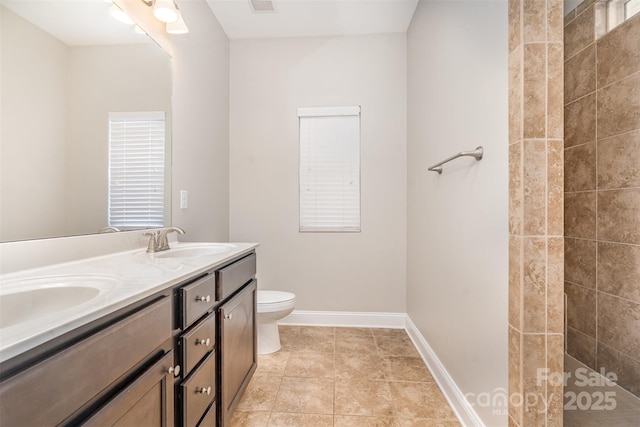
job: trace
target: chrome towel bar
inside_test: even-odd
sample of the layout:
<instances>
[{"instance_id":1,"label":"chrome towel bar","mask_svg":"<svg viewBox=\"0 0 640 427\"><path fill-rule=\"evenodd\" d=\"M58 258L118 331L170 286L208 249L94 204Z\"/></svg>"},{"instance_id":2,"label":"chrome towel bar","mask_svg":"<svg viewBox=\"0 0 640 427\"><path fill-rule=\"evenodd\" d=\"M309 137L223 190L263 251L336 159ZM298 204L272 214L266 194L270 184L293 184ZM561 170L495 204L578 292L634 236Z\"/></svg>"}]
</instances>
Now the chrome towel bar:
<instances>
[{"instance_id":1,"label":"chrome towel bar","mask_svg":"<svg viewBox=\"0 0 640 427\"><path fill-rule=\"evenodd\" d=\"M438 174L442 174L442 165L460 157L468 156L473 157L478 161L483 158L483 146L478 146L475 150L467 151L462 151L434 165L428 168L429 171L434 171L438 173Z\"/></svg>"}]
</instances>

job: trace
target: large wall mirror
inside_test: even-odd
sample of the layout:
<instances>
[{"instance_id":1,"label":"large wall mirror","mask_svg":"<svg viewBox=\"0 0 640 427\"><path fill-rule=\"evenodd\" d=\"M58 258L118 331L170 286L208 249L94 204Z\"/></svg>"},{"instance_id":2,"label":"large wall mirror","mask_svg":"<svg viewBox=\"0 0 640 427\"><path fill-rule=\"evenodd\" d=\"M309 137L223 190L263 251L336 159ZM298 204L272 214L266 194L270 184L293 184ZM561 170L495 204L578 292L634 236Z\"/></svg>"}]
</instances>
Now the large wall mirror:
<instances>
[{"instance_id":1,"label":"large wall mirror","mask_svg":"<svg viewBox=\"0 0 640 427\"><path fill-rule=\"evenodd\" d=\"M1 61L0 106L0 242L97 233L112 223L118 208L118 165L135 163L128 154L137 149L134 144L118 152L113 143L124 128L130 141L138 138L135 128L138 115L164 121L159 130L156 122L145 141L164 139L159 157L155 156L155 181L144 190L131 184L126 190L128 196L152 192L157 203L155 224L129 222L123 229L144 228L170 224L171 106L171 57L146 35L136 33L133 25L121 23L109 15L110 4L100 0L0 0ZM132 210L136 201L134 197L124 200Z\"/></svg>"}]
</instances>

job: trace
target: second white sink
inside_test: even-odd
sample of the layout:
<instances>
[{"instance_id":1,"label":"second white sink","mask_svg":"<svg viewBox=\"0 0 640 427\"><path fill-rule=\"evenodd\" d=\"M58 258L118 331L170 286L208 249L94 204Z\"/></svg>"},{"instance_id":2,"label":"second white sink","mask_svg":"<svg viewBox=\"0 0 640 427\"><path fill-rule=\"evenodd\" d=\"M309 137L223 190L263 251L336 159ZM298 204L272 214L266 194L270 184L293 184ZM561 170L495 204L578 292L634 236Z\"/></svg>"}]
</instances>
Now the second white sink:
<instances>
[{"instance_id":1,"label":"second white sink","mask_svg":"<svg viewBox=\"0 0 640 427\"><path fill-rule=\"evenodd\" d=\"M67 310L81 305L94 299L106 291L120 285L121 281L114 277L89 275L79 275L77 276L63 276L41 277L3 283L0 293L0 329L28 322Z\"/></svg>"},{"instance_id":2,"label":"second white sink","mask_svg":"<svg viewBox=\"0 0 640 427\"><path fill-rule=\"evenodd\" d=\"M236 246L236 245L225 243L180 243L179 245L166 251L157 252L152 255L157 258L177 258L200 257L221 254L233 250Z\"/></svg>"}]
</instances>

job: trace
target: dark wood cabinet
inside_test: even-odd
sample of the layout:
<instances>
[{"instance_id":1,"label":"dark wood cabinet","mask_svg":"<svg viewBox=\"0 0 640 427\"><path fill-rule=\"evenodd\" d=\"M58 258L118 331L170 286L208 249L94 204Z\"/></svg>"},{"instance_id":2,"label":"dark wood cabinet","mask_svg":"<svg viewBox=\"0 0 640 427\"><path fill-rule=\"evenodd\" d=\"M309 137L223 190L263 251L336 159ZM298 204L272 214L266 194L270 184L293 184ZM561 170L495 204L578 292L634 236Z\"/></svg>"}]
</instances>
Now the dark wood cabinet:
<instances>
[{"instance_id":1,"label":"dark wood cabinet","mask_svg":"<svg viewBox=\"0 0 640 427\"><path fill-rule=\"evenodd\" d=\"M237 403L249 382L257 366L257 342L256 317L257 289L256 280L250 280L248 284L237 294L219 308L219 336L220 355L219 359L220 395L218 400L220 413L219 418L221 426L227 425Z\"/></svg>"},{"instance_id":2,"label":"dark wood cabinet","mask_svg":"<svg viewBox=\"0 0 640 427\"><path fill-rule=\"evenodd\" d=\"M0 383L0 426L53 426L61 424L74 423L83 416L83 408L89 408L104 397L103 391L109 387L116 387L144 366L147 361L164 353L163 345L172 337L171 314L171 299L163 296L160 300L130 315L121 321L102 329L16 375Z\"/></svg>"},{"instance_id":3,"label":"dark wood cabinet","mask_svg":"<svg viewBox=\"0 0 640 427\"><path fill-rule=\"evenodd\" d=\"M201 271L181 283L144 298L29 351L0 365L0 426L81 426L208 427L225 426L257 366L256 307L256 253L249 253L206 271Z\"/></svg>"},{"instance_id":4,"label":"dark wood cabinet","mask_svg":"<svg viewBox=\"0 0 640 427\"><path fill-rule=\"evenodd\" d=\"M169 371L173 364L173 351L170 351L148 369L101 408L83 424L83 427L129 427L134 426L157 427L174 427L174 401L173 376Z\"/></svg>"}]
</instances>

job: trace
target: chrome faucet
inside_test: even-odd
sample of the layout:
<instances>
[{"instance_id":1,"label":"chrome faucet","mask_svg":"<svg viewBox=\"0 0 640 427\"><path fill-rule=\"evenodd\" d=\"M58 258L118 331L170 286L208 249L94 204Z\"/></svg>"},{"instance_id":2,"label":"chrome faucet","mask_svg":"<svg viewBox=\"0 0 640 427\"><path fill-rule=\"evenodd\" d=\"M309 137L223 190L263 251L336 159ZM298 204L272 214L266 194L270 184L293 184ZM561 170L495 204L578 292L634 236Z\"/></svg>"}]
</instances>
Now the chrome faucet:
<instances>
[{"instance_id":1,"label":"chrome faucet","mask_svg":"<svg viewBox=\"0 0 640 427\"><path fill-rule=\"evenodd\" d=\"M142 235L146 236L150 236L150 238L147 249L147 253L152 253L169 250L170 249L167 235L171 232L175 232L179 234L185 234L185 232L182 228L176 227L169 227L162 230L157 230L157 232L147 232Z\"/></svg>"}]
</instances>

